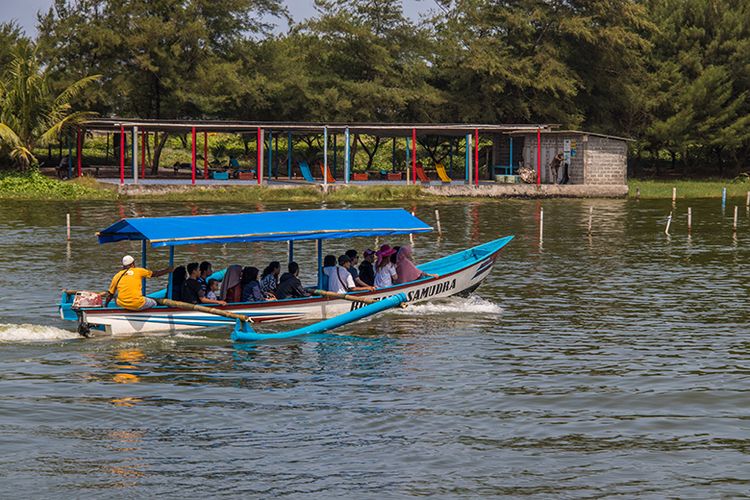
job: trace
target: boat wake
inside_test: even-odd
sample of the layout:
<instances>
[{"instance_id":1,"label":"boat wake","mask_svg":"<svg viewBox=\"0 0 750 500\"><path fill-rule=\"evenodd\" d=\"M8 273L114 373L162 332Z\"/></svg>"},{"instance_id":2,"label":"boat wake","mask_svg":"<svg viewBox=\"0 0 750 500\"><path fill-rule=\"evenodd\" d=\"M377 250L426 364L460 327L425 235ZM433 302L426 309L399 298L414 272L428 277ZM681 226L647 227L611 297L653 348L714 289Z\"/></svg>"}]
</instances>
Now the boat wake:
<instances>
[{"instance_id":1,"label":"boat wake","mask_svg":"<svg viewBox=\"0 0 750 500\"><path fill-rule=\"evenodd\" d=\"M428 315L449 314L453 313L458 314L464 314L468 313L492 315L500 315L504 310L497 304L472 294L469 298L452 297L436 302L427 303L421 304L411 305L406 309L399 312L411 315Z\"/></svg>"},{"instance_id":2,"label":"boat wake","mask_svg":"<svg viewBox=\"0 0 750 500\"><path fill-rule=\"evenodd\" d=\"M19 342L47 342L80 338L77 332L58 328L50 326L29 324L4 324L0 323L0 343Z\"/></svg>"}]
</instances>

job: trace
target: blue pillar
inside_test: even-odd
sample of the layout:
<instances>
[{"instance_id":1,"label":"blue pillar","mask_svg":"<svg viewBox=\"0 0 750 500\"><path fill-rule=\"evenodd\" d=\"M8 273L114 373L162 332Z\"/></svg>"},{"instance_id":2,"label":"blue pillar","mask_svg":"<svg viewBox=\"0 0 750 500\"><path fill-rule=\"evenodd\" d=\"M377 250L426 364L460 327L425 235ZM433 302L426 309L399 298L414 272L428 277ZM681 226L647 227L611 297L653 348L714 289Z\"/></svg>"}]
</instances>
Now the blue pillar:
<instances>
[{"instance_id":1,"label":"blue pillar","mask_svg":"<svg viewBox=\"0 0 750 500\"><path fill-rule=\"evenodd\" d=\"M509 175L513 175L513 138L511 135L509 138L509 162L510 170Z\"/></svg>"},{"instance_id":2,"label":"blue pillar","mask_svg":"<svg viewBox=\"0 0 750 500\"><path fill-rule=\"evenodd\" d=\"M411 159L411 154L410 139L408 136L405 143L407 145L405 146L406 154L406 163L405 168L406 184L408 185L411 177L410 173Z\"/></svg>"},{"instance_id":3,"label":"blue pillar","mask_svg":"<svg viewBox=\"0 0 750 500\"><path fill-rule=\"evenodd\" d=\"M292 134L290 131L287 138L288 144L287 143L288 155L287 161L288 175L290 180L292 176L292 161L293 149Z\"/></svg>"},{"instance_id":4,"label":"blue pillar","mask_svg":"<svg viewBox=\"0 0 750 500\"><path fill-rule=\"evenodd\" d=\"M141 254L142 260L141 267L143 268L147 268L147 240L142 240L142 256ZM145 296L146 292L146 280L144 277L142 280L142 292Z\"/></svg>"},{"instance_id":5,"label":"blue pillar","mask_svg":"<svg viewBox=\"0 0 750 500\"><path fill-rule=\"evenodd\" d=\"M350 140L350 132L348 126L345 130L345 150L344 155L345 167L345 183L349 183L350 178L351 162L350 155L351 151Z\"/></svg>"},{"instance_id":6,"label":"blue pillar","mask_svg":"<svg viewBox=\"0 0 750 500\"><path fill-rule=\"evenodd\" d=\"M465 162L465 180L468 184L469 180L469 171L471 167L470 163L471 161L471 147L470 143L471 139L471 134L467 134L465 139L466 143Z\"/></svg>"},{"instance_id":7,"label":"blue pillar","mask_svg":"<svg viewBox=\"0 0 750 500\"><path fill-rule=\"evenodd\" d=\"M294 259L294 241L289 239L288 244L288 263L291 263Z\"/></svg>"},{"instance_id":8,"label":"blue pillar","mask_svg":"<svg viewBox=\"0 0 750 500\"><path fill-rule=\"evenodd\" d=\"M333 135L333 174L334 178L336 177L337 169L337 137L335 133Z\"/></svg>"},{"instance_id":9,"label":"blue pillar","mask_svg":"<svg viewBox=\"0 0 750 500\"><path fill-rule=\"evenodd\" d=\"M269 130L268 135L268 179L270 183L273 173L273 134L272 130Z\"/></svg>"},{"instance_id":10,"label":"blue pillar","mask_svg":"<svg viewBox=\"0 0 750 500\"><path fill-rule=\"evenodd\" d=\"M173 294L173 272L170 272L168 276L168 283L167 287L166 298L171 299ZM170 267L174 266L174 246L169 246L169 265Z\"/></svg>"},{"instance_id":11,"label":"blue pillar","mask_svg":"<svg viewBox=\"0 0 750 500\"><path fill-rule=\"evenodd\" d=\"M323 274L322 270L323 258L323 249L322 240L318 239L317 242L317 254L318 266L317 264L318 272L318 288L321 289L322 287L322 280Z\"/></svg>"}]
</instances>

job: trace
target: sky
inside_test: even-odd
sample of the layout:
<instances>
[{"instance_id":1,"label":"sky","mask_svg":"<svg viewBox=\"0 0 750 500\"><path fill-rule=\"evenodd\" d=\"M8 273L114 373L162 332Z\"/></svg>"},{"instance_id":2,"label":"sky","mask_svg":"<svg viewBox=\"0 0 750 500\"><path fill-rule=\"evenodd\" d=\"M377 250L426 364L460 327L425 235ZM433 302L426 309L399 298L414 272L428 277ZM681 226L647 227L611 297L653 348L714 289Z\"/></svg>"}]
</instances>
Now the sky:
<instances>
[{"instance_id":1,"label":"sky","mask_svg":"<svg viewBox=\"0 0 750 500\"><path fill-rule=\"evenodd\" d=\"M41 10L47 11L54 0L0 0L0 21L6 21L15 20L25 30L26 34L32 36L36 36L36 13ZM284 0L293 18L299 20L313 16L315 12L313 5L313 0ZM405 13L411 18L417 19L421 13L425 13L435 8L434 0L403 0ZM285 22L281 29L286 30Z\"/></svg>"}]
</instances>

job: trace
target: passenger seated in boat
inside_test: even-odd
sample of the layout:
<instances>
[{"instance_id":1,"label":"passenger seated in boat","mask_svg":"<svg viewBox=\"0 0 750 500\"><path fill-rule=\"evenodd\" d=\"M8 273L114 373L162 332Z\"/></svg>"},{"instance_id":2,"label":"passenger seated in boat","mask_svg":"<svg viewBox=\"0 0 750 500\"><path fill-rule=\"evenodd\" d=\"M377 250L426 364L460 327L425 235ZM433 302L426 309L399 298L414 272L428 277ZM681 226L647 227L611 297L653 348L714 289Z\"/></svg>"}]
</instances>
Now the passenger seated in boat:
<instances>
[{"instance_id":1,"label":"passenger seated in boat","mask_svg":"<svg viewBox=\"0 0 750 500\"><path fill-rule=\"evenodd\" d=\"M207 281L209 276L213 273L212 269L212 265L209 261L204 261L199 264L200 275L198 278L199 283L201 284L201 288L206 296L208 296L208 285Z\"/></svg>"},{"instance_id":2,"label":"passenger seated in boat","mask_svg":"<svg viewBox=\"0 0 750 500\"><path fill-rule=\"evenodd\" d=\"M378 289L389 287L393 285L393 281L398 277L395 269L395 265L391 262L391 256L396 254L396 250L385 244L380 247L377 253L376 270L374 281L374 286Z\"/></svg>"},{"instance_id":3,"label":"passenger seated in boat","mask_svg":"<svg viewBox=\"0 0 750 500\"><path fill-rule=\"evenodd\" d=\"M221 285L220 299L230 302L240 302L242 299L242 287L241 283L242 267L235 264L227 266Z\"/></svg>"},{"instance_id":4,"label":"passenger seated in boat","mask_svg":"<svg viewBox=\"0 0 750 500\"><path fill-rule=\"evenodd\" d=\"M188 278L183 286L182 295L183 301L188 303L204 305L205 304L224 305L228 304L224 301L220 300L209 299L201 288L201 284L198 280L200 273L199 264L194 262L187 265Z\"/></svg>"},{"instance_id":5,"label":"passenger seated in boat","mask_svg":"<svg viewBox=\"0 0 750 500\"><path fill-rule=\"evenodd\" d=\"M274 296L274 292L278 284L278 279L281 268L279 261L272 261L264 270L261 276L260 285L261 291L267 296Z\"/></svg>"},{"instance_id":6,"label":"passenger seated in boat","mask_svg":"<svg viewBox=\"0 0 750 500\"><path fill-rule=\"evenodd\" d=\"M371 286L356 286L349 270L351 266L351 260L345 255L341 255L338 260L339 265L328 269L329 269L328 278L329 278L328 291L336 293L345 293L353 291L360 291L364 290L373 291L376 289Z\"/></svg>"},{"instance_id":7,"label":"passenger seated in boat","mask_svg":"<svg viewBox=\"0 0 750 500\"><path fill-rule=\"evenodd\" d=\"M321 286L323 290L329 290L329 276L332 271L332 268L336 268L336 257L333 255L325 255L323 262L323 267L321 270L322 277L322 281Z\"/></svg>"},{"instance_id":8,"label":"passenger seated in boat","mask_svg":"<svg viewBox=\"0 0 750 500\"><path fill-rule=\"evenodd\" d=\"M187 278L187 272L185 266L178 266L172 273L172 288L171 299L173 300L182 301L182 290L185 282Z\"/></svg>"},{"instance_id":9,"label":"passenger seated in boat","mask_svg":"<svg viewBox=\"0 0 750 500\"><path fill-rule=\"evenodd\" d=\"M359 277L365 284L370 285L374 285L375 275L375 270L373 265L375 261L376 254L374 250L367 248L363 253L363 260L359 267Z\"/></svg>"},{"instance_id":10,"label":"passenger seated in boat","mask_svg":"<svg viewBox=\"0 0 750 500\"><path fill-rule=\"evenodd\" d=\"M355 286L365 287L373 285L364 282L359 276L359 272L357 268L358 259L358 252L354 249L350 249L345 252L345 254L350 260L351 266L350 264L349 270L350 274L351 274L355 284Z\"/></svg>"},{"instance_id":11,"label":"passenger seated in boat","mask_svg":"<svg viewBox=\"0 0 750 500\"><path fill-rule=\"evenodd\" d=\"M220 282L215 279L209 279L207 283L208 291L206 297L213 300L219 300L220 286Z\"/></svg>"},{"instance_id":12,"label":"passenger seated in boat","mask_svg":"<svg viewBox=\"0 0 750 500\"><path fill-rule=\"evenodd\" d=\"M423 272L416 267L412 260L412 247L408 245L400 247L398 252L396 262L396 272L398 276L395 281L396 284L408 283L419 279L423 277L428 277L437 278L438 275Z\"/></svg>"},{"instance_id":13,"label":"passenger seated in boat","mask_svg":"<svg viewBox=\"0 0 750 500\"><path fill-rule=\"evenodd\" d=\"M290 262L288 266L288 272L283 274L280 279L279 284L276 289L275 294L276 298L280 300L288 298L297 298L310 296L310 293L305 290L298 277L299 271L299 265L295 262Z\"/></svg>"},{"instance_id":14,"label":"passenger seated in boat","mask_svg":"<svg viewBox=\"0 0 750 500\"><path fill-rule=\"evenodd\" d=\"M105 307L109 306L109 302L116 296L116 303L120 308L136 311L157 306L156 301L143 295L142 284L142 280L165 275L171 272L174 268L170 267L157 271L153 272L147 269L135 267L134 259L131 255L127 255L122 258L122 268L113 278L107 293L105 303Z\"/></svg>"},{"instance_id":15,"label":"passenger seated in boat","mask_svg":"<svg viewBox=\"0 0 750 500\"><path fill-rule=\"evenodd\" d=\"M266 299L264 295L261 291L260 285L258 278L259 268L248 266L242 270L242 302L256 302L265 301Z\"/></svg>"}]
</instances>

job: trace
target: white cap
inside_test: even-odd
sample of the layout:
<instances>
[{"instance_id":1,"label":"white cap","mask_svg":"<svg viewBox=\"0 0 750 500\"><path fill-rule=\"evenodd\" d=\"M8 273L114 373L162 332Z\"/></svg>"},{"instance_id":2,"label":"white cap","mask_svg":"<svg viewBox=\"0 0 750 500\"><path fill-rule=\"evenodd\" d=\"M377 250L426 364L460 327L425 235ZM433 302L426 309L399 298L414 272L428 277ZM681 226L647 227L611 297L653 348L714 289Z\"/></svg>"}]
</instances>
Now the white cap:
<instances>
[{"instance_id":1,"label":"white cap","mask_svg":"<svg viewBox=\"0 0 750 500\"><path fill-rule=\"evenodd\" d=\"M134 263L134 259L132 256L128 255L127 255L122 258L122 265L124 266L128 266Z\"/></svg>"}]
</instances>

